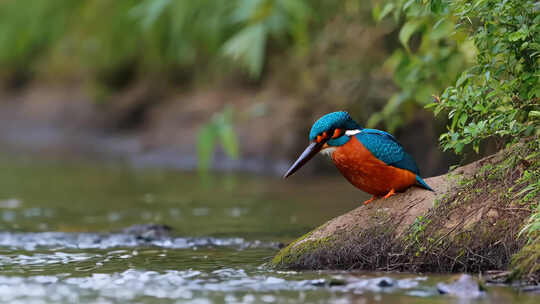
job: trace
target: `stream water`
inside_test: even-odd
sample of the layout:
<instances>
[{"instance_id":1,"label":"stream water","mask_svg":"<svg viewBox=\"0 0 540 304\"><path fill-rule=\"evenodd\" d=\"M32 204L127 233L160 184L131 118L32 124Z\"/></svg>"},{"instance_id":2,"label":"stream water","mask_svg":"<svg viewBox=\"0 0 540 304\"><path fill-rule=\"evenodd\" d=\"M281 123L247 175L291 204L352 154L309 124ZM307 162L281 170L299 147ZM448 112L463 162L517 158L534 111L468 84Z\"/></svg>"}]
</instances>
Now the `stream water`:
<instances>
[{"instance_id":1,"label":"stream water","mask_svg":"<svg viewBox=\"0 0 540 304\"><path fill-rule=\"evenodd\" d=\"M366 197L339 178L302 178L301 174L285 182L276 178L238 175L220 175L203 180L194 174L163 170L138 169L94 163L42 160L38 161L23 157L1 157L0 165L0 302L7 303L295 303L372 303L539 303L540 296L503 286L489 286L486 294L476 297L459 298L437 293L436 283L451 276L383 273L313 271L307 272L279 271L263 266L279 249L280 244L286 243L333 217L356 207ZM166 224L173 229L168 233L162 230L124 229L131 226L149 223Z\"/></svg>"}]
</instances>

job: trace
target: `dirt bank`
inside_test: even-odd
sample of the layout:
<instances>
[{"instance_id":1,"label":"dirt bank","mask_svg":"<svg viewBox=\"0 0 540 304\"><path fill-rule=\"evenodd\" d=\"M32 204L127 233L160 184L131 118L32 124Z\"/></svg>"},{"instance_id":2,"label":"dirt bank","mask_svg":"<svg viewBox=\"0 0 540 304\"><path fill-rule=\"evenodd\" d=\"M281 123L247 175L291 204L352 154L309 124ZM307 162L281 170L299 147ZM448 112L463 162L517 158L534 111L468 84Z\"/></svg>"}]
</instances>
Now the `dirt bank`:
<instances>
[{"instance_id":1,"label":"dirt bank","mask_svg":"<svg viewBox=\"0 0 540 304\"><path fill-rule=\"evenodd\" d=\"M427 179L427 183L434 189L435 193L418 188L414 188L385 200L377 200L366 206L362 206L326 223L300 238L279 252L272 261L273 266L296 269L336 269L397 270L404 271L477 272L508 269L513 256L520 251L526 243L526 237L516 237L531 213L530 205L522 203L517 195L508 196L509 189L519 177L525 168L526 164L516 166L504 172L504 176L493 176L494 168L504 162L514 150L508 150L456 169L452 173Z\"/></svg>"}]
</instances>

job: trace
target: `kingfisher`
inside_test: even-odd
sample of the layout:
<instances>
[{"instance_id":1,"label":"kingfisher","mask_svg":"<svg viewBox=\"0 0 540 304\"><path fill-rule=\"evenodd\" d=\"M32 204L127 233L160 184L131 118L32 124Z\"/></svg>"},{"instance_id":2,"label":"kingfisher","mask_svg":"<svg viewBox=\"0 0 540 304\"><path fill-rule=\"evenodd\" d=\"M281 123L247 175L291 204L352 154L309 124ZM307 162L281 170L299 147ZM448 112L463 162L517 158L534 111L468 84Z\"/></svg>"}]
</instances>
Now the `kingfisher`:
<instances>
[{"instance_id":1,"label":"kingfisher","mask_svg":"<svg viewBox=\"0 0 540 304\"><path fill-rule=\"evenodd\" d=\"M418 186L430 191L434 191L420 176L419 170L414 159L391 134L381 130L362 128L345 110L324 115L313 124L309 136L310 144L283 176L285 178L289 177L320 152L329 156L343 176L352 184L363 191L373 195L371 199L364 202L365 206L380 196L386 199L413 186Z\"/></svg>"}]
</instances>

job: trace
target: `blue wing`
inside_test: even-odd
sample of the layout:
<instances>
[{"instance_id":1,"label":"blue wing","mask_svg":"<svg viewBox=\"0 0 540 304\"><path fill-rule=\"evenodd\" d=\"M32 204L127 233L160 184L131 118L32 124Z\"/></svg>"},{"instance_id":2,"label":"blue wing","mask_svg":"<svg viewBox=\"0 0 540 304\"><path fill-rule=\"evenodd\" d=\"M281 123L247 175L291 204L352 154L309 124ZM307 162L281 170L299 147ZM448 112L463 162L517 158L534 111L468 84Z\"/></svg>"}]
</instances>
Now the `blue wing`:
<instances>
[{"instance_id":1,"label":"blue wing","mask_svg":"<svg viewBox=\"0 0 540 304\"><path fill-rule=\"evenodd\" d=\"M384 131L373 129L362 129L360 133L356 134L357 139L377 158L389 165L410 171L418 175L420 174L416 163L410 154L408 154L392 135Z\"/></svg>"}]
</instances>

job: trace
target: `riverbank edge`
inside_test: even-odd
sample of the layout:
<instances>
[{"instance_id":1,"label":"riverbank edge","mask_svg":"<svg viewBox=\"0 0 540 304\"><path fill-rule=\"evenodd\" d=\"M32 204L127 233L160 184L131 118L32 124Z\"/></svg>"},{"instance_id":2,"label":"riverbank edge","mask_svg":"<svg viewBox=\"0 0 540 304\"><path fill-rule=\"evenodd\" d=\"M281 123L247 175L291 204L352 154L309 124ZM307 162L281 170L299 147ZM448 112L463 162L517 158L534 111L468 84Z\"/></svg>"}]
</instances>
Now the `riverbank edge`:
<instances>
[{"instance_id":1,"label":"riverbank edge","mask_svg":"<svg viewBox=\"0 0 540 304\"><path fill-rule=\"evenodd\" d=\"M534 249L539 247L539 239L531 240L519 233L530 216L537 197L525 203L520 195L508 195L520 191L513 188L528 164L522 162L509 167L508 160L511 155L527 155L531 152L523 145L517 145L468 165L457 168L448 174L425 179L436 192L431 192L415 187L385 200L380 199L331 220L296 240L280 251L269 264L273 267L286 269L305 270L326 269L425 272L455 272L484 273L505 271L506 275L497 279L503 282L509 282L515 279L525 279L530 282L537 282L540 277L538 254Z\"/></svg>"}]
</instances>

